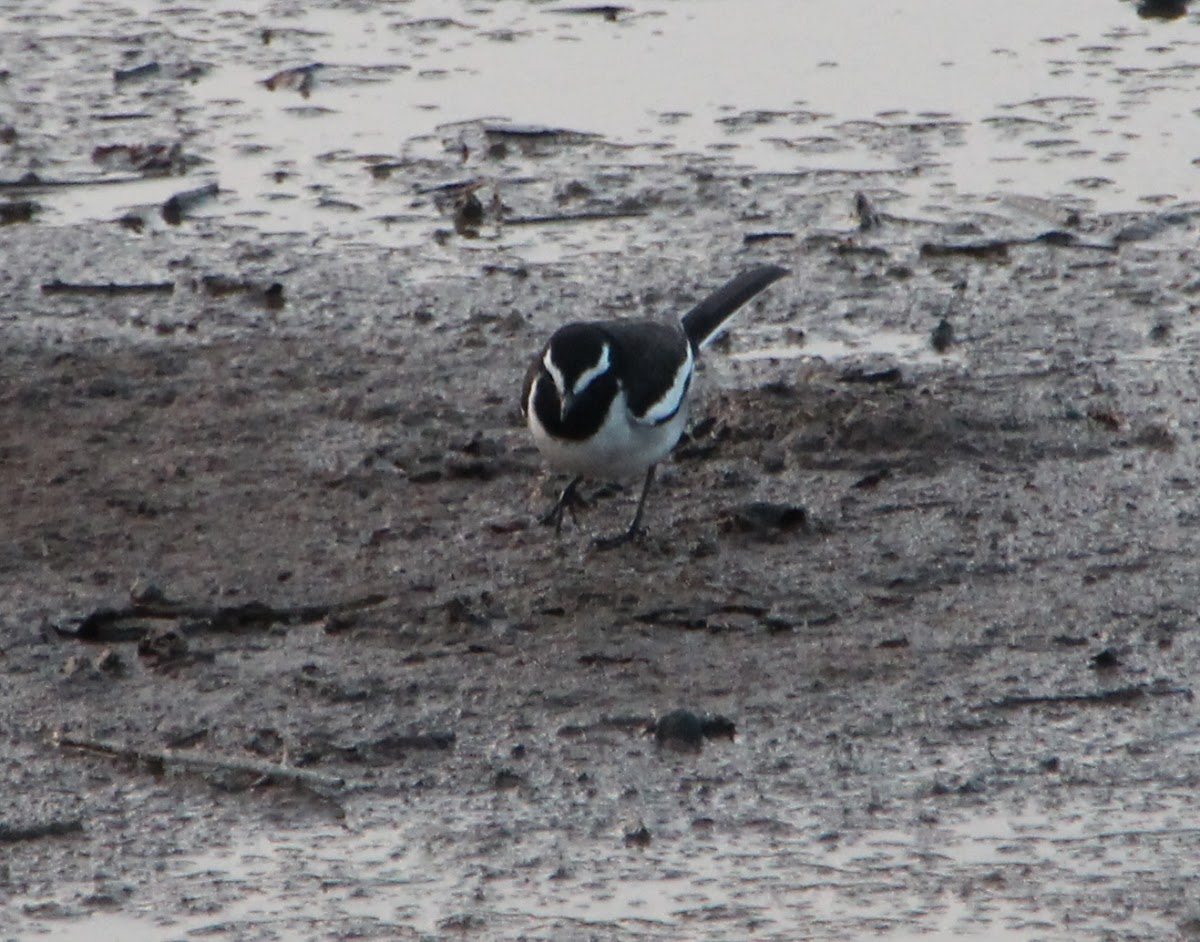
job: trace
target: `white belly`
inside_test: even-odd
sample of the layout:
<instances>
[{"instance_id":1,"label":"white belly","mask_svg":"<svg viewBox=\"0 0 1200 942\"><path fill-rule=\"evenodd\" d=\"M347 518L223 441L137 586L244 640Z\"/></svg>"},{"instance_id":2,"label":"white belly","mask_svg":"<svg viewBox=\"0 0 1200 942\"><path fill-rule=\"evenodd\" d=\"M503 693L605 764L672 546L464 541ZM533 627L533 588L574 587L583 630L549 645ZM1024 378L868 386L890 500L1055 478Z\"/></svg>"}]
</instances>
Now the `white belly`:
<instances>
[{"instance_id":1,"label":"white belly","mask_svg":"<svg viewBox=\"0 0 1200 942\"><path fill-rule=\"evenodd\" d=\"M537 419L535 410L529 409L528 424L537 446L548 462L556 469L601 480L621 480L643 474L649 466L665 459L681 436L687 424L688 402L684 402L670 419L659 425L643 424L630 419L624 392L619 392L611 405L603 425L591 439L580 442L551 438Z\"/></svg>"}]
</instances>

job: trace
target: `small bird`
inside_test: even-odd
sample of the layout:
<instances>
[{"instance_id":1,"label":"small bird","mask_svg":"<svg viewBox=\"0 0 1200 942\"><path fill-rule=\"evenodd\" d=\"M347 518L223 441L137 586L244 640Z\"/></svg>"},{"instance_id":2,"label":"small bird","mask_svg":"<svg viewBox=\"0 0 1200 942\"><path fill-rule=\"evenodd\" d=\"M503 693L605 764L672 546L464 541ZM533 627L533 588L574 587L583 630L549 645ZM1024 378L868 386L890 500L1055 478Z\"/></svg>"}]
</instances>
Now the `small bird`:
<instances>
[{"instance_id":1,"label":"small bird","mask_svg":"<svg viewBox=\"0 0 1200 942\"><path fill-rule=\"evenodd\" d=\"M788 272L783 267L769 265L753 268L735 277L690 310L677 323L637 320L570 322L557 330L529 367L520 404L537 447L552 466L575 475L543 521L560 531L563 515L580 501L576 490L583 477L617 481L645 472L642 490L632 522L626 532L594 541L598 549L609 549L643 535L642 517L657 465L677 444L687 424L689 395L698 354L741 306Z\"/></svg>"}]
</instances>

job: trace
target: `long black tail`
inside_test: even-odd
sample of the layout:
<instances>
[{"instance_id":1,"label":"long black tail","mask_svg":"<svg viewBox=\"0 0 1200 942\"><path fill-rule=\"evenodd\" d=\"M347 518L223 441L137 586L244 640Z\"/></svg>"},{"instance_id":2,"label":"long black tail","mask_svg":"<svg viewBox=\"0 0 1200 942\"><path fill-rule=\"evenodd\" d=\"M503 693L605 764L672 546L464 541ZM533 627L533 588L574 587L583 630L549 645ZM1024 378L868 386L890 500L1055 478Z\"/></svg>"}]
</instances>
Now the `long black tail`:
<instances>
[{"instance_id":1,"label":"long black tail","mask_svg":"<svg viewBox=\"0 0 1200 942\"><path fill-rule=\"evenodd\" d=\"M723 325L741 306L770 285L788 273L787 269L773 265L765 265L747 271L737 276L699 303L682 317L682 326L693 348L697 351L713 338Z\"/></svg>"}]
</instances>

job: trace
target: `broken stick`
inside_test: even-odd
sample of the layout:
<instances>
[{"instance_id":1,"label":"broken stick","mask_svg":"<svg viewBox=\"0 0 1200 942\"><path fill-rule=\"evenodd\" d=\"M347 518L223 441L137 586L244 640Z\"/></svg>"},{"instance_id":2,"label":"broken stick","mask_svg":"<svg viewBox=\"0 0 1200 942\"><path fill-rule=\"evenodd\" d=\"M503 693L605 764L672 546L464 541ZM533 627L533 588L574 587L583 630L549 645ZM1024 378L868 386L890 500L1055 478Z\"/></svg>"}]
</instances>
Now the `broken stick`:
<instances>
[{"instance_id":1,"label":"broken stick","mask_svg":"<svg viewBox=\"0 0 1200 942\"><path fill-rule=\"evenodd\" d=\"M186 771L207 772L225 772L252 775L264 782L271 781L296 785L319 792L337 791L346 787L346 779L261 760L242 759L210 754L168 749L164 750L145 749L112 742L56 734L51 740L58 748L67 748L120 759L134 761L162 771L175 767Z\"/></svg>"}]
</instances>

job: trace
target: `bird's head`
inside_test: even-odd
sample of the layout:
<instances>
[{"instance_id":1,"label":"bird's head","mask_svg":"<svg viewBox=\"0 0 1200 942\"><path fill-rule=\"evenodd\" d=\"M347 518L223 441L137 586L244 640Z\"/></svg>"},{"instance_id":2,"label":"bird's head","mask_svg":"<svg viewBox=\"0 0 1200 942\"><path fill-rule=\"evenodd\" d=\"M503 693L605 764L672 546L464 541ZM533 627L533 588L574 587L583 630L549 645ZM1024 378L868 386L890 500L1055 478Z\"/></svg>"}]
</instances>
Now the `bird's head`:
<instances>
[{"instance_id":1,"label":"bird's head","mask_svg":"<svg viewBox=\"0 0 1200 942\"><path fill-rule=\"evenodd\" d=\"M540 373L552 383L559 405L559 420L564 423L576 404L597 381L609 374L612 368L612 349L608 338L602 329L592 324L578 323L564 326L552 336L542 355Z\"/></svg>"}]
</instances>

